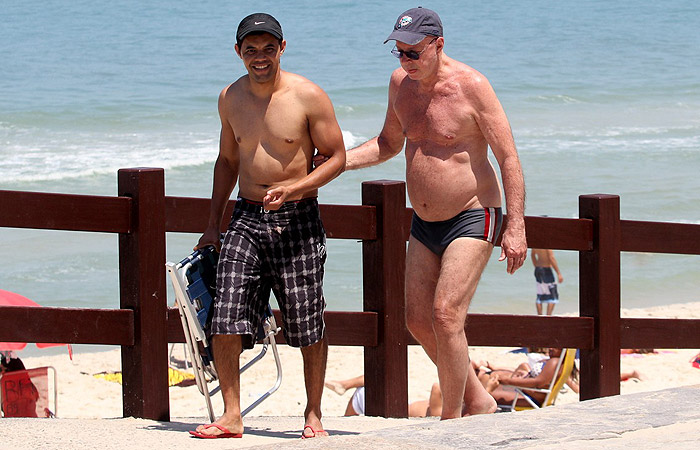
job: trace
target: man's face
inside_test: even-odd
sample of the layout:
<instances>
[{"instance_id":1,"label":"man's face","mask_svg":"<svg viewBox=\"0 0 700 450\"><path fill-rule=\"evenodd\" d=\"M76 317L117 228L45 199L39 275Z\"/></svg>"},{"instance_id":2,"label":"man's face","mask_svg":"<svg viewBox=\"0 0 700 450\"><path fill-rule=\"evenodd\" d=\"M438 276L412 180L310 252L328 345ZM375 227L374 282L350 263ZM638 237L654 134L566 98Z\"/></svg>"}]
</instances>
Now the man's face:
<instances>
[{"instance_id":1,"label":"man's face","mask_svg":"<svg viewBox=\"0 0 700 450\"><path fill-rule=\"evenodd\" d=\"M252 34L245 37L240 46L236 45L236 52L242 60L252 80L258 83L265 83L274 80L278 71L281 57L284 51L286 45L286 41L282 41L281 46L277 38L267 32L262 34Z\"/></svg>"},{"instance_id":2,"label":"man's face","mask_svg":"<svg viewBox=\"0 0 700 450\"><path fill-rule=\"evenodd\" d=\"M438 38L433 36L426 36L422 41L415 45L409 45L400 41L396 41L396 49L401 54L400 59L401 66L412 80L418 80L424 78L433 72L437 58L438 45L442 49L442 38ZM408 56L418 56L418 59L413 59Z\"/></svg>"}]
</instances>

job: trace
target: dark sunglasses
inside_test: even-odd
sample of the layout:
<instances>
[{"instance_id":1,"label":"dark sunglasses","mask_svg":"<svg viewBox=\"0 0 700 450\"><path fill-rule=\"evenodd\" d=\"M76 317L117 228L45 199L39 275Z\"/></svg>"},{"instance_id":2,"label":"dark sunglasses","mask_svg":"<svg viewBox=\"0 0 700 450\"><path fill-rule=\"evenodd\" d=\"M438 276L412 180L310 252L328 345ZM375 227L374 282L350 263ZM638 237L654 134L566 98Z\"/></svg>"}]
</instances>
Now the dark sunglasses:
<instances>
[{"instance_id":1,"label":"dark sunglasses","mask_svg":"<svg viewBox=\"0 0 700 450\"><path fill-rule=\"evenodd\" d=\"M406 51L400 50L395 47L390 51L394 56L400 59L405 55L408 59L413 60L418 60L421 54L427 50L427 48L438 38L434 38L428 43L424 49L419 52L413 51L415 50L410 50Z\"/></svg>"}]
</instances>

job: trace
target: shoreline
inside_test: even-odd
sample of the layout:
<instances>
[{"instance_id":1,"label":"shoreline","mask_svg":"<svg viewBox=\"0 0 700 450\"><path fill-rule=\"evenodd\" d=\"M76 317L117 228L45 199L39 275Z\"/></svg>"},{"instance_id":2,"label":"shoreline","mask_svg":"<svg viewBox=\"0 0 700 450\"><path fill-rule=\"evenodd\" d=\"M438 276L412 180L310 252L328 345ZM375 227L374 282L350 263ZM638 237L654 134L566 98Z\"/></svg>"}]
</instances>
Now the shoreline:
<instances>
[{"instance_id":1,"label":"shoreline","mask_svg":"<svg viewBox=\"0 0 700 450\"><path fill-rule=\"evenodd\" d=\"M121 387L120 383L93 376L101 372L119 371L121 364L119 349L97 352L75 352L71 362L66 351L54 355L23 357L22 352L17 352L27 368L49 365L56 368L58 385L58 404L57 417L62 418L111 418L122 417ZM621 382L621 394L653 391L696 384L700 379L700 369L692 367L689 361L700 349L657 349L657 353L645 354L621 355L621 371L637 370L642 376L641 380L632 379ZM282 385L278 390L251 412L248 416L302 416L305 403L302 361L300 351L281 344L279 350L283 373ZM409 402L428 398L431 386L437 379L437 370L419 346L410 346L408 350L408 394ZM241 405L243 409L274 384L276 373L274 360L270 353L241 376ZM354 377L363 373L364 364L362 347L330 346L329 351L326 380L336 380ZM200 417L203 422L208 422L204 399L195 385L184 387L170 386L170 417ZM620 313L625 317L689 318L700 319L700 302L639 309L623 309ZM494 366L514 367L528 358L523 353L508 353L511 347L470 347L471 357L475 360L486 360ZM323 394L323 412L326 417L342 416L353 389L340 396L326 387ZM569 390L560 394L556 404L577 403L578 395ZM216 415L224 411L221 397L217 394L212 399ZM241 359L242 364L258 353L254 350L244 352ZM183 345L175 344L174 357L182 358Z\"/></svg>"}]
</instances>

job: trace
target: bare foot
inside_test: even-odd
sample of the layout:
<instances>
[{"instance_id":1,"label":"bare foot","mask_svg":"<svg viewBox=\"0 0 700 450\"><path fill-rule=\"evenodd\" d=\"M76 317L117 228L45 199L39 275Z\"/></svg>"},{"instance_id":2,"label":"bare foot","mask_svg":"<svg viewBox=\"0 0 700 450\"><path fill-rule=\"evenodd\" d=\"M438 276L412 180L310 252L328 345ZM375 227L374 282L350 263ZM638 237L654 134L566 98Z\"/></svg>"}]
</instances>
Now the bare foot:
<instances>
[{"instance_id":1,"label":"bare foot","mask_svg":"<svg viewBox=\"0 0 700 450\"><path fill-rule=\"evenodd\" d=\"M244 427L240 416L228 418L224 415L214 422L214 423L219 425L229 432L235 434L244 432ZM201 435L210 436L214 436L223 434L226 432L219 428L211 425L212 424L204 424L197 427L195 431Z\"/></svg>"},{"instance_id":2,"label":"bare foot","mask_svg":"<svg viewBox=\"0 0 700 450\"><path fill-rule=\"evenodd\" d=\"M465 416L483 414L490 414L495 412L498 408L495 399L484 389L479 389L469 401L465 401L463 408L462 415Z\"/></svg>"},{"instance_id":3,"label":"bare foot","mask_svg":"<svg viewBox=\"0 0 700 450\"><path fill-rule=\"evenodd\" d=\"M309 425L305 425L304 429L302 433L302 439L321 437L328 437L330 434L321 428L315 428Z\"/></svg>"},{"instance_id":4,"label":"bare foot","mask_svg":"<svg viewBox=\"0 0 700 450\"><path fill-rule=\"evenodd\" d=\"M488 393L492 393L500 384L498 377L490 377L487 382L485 388Z\"/></svg>"},{"instance_id":5,"label":"bare foot","mask_svg":"<svg viewBox=\"0 0 700 450\"><path fill-rule=\"evenodd\" d=\"M331 380L328 380L324 382L325 387L326 387L332 390L337 394L342 395L348 390L339 382Z\"/></svg>"},{"instance_id":6,"label":"bare foot","mask_svg":"<svg viewBox=\"0 0 700 450\"><path fill-rule=\"evenodd\" d=\"M302 439L318 437L326 437L330 435L325 431L321 422L321 414L319 409L309 408L308 405L305 411L305 421L304 428L302 432Z\"/></svg>"}]
</instances>

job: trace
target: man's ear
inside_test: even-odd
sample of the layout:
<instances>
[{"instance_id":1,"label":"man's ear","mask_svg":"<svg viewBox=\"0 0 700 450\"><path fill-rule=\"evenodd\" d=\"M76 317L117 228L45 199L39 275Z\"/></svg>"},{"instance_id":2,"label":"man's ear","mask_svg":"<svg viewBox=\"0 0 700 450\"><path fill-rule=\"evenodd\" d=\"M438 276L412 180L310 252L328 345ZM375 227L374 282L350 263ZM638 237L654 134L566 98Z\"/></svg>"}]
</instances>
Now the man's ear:
<instances>
[{"instance_id":1,"label":"man's ear","mask_svg":"<svg viewBox=\"0 0 700 450\"><path fill-rule=\"evenodd\" d=\"M436 46L439 52L444 48L444 38L439 36L435 43Z\"/></svg>"},{"instance_id":2,"label":"man's ear","mask_svg":"<svg viewBox=\"0 0 700 450\"><path fill-rule=\"evenodd\" d=\"M236 43L234 46L235 53L242 59L240 51L240 48L238 44Z\"/></svg>"},{"instance_id":3,"label":"man's ear","mask_svg":"<svg viewBox=\"0 0 700 450\"><path fill-rule=\"evenodd\" d=\"M283 40L280 45L280 54L281 56L284 52L286 48L286 40Z\"/></svg>"}]
</instances>

